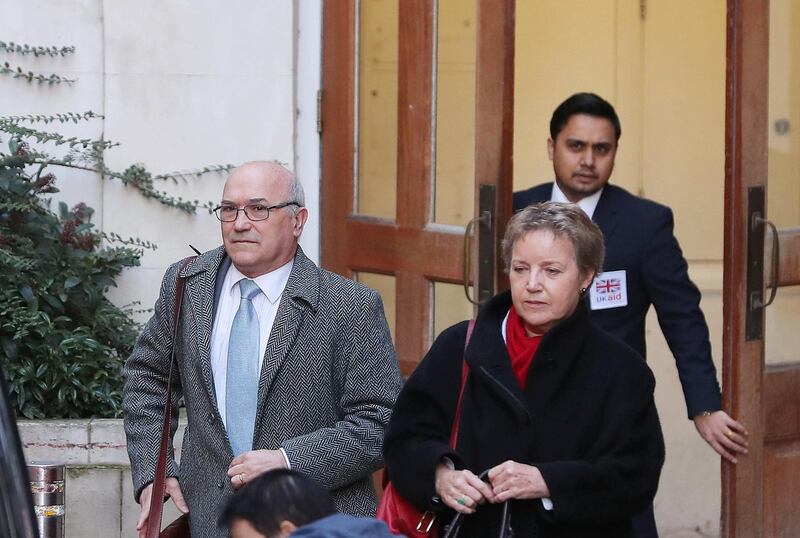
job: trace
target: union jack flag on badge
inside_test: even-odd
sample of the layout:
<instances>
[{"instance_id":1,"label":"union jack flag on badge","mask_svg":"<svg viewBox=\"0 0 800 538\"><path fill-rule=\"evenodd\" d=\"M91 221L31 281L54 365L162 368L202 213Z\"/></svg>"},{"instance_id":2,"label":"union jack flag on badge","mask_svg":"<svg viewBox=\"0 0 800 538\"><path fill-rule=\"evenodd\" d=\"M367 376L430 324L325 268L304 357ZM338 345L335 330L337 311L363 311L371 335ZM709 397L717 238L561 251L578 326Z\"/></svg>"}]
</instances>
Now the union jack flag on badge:
<instances>
[{"instance_id":1,"label":"union jack flag on badge","mask_svg":"<svg viewBox=\"0 0 800 538\"><path fill-rule=\"evenodd\" d=\"M599 310L627 306L628 302L627 297L627 275L625 270L617 270L615 271L606 271L597 275L593 283L590 288L590 306L592 310Z\"/></svg>"},{"instance_id":2,"label":"union jack flag on badge","mask_svg":"<svg viewBox=\"0 0 800 538\"><path fill-rule=\"evenodd\" d=\"M621 287L620 280L616 278L609 278L611 279L596 280L595 285L597 293L601 294L616 293L620 291Z\"/></svg>"}]
</instances>

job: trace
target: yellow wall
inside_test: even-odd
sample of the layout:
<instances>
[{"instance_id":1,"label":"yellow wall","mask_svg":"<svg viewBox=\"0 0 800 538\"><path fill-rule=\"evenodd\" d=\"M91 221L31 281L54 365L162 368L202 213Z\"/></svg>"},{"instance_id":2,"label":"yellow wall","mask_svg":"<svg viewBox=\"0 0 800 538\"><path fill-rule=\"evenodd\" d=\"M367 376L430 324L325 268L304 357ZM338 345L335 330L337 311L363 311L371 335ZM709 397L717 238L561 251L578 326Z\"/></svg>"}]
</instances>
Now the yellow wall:
<instances>
[{"instance_id":1,"label":"yellow wall","mask_svg":"<svg viewBox=\"0 0 800 538\"><path fill-rule=\"evenodd\" d=\"M546 142L549 135L549 122L553 109L570 94L583 91L594 92L619 105L618 114L630 117L634 115L624 113L630 108L637 109L640 92L640 25L637 2L619 2L612 0L537 0L517 2L514 146L514 189L526 188L553 179L552 166L547 159ZM638 165L638 136L628 135L627 131L636 127L623 121L623 143L612 180L636 193L640 185ZM636 96L625 103L620 96Z\"/></svg>"}]
</instances>

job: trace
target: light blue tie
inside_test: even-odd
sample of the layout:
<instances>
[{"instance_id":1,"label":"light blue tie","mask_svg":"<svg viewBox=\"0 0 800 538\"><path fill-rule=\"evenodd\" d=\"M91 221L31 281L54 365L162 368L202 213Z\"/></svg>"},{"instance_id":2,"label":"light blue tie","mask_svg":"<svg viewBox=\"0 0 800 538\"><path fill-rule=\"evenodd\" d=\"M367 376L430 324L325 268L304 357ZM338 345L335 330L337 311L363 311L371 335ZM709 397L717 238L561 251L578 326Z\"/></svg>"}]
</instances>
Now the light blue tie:
<instances>
[{"instance_id":1,"label":"light blue tie","mask_svg":"<svg viewBox=\"0 0 800 538\"><path fill-rule=\"evenodd\" d=\"M229 339L226 378L226 419L228 435L235 457L247 451L252 450L259 378L259 339L260 335L259 320L251 300L262 291L253 280L243 279L239 281L241 296L240 304L232 325Z\"/></svg>"}]
</instances>

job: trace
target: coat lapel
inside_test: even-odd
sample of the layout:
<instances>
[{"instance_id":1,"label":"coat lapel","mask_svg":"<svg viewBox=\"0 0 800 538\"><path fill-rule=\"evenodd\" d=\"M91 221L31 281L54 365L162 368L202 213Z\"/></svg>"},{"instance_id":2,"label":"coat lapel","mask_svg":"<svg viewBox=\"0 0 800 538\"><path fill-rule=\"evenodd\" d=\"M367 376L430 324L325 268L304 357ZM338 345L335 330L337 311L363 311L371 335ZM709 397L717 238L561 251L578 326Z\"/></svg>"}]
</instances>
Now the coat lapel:
<instances>
[{"instance_id":1,"label":"coat lapel","mask_svg":"<svg viewBox=\"0 0 800 538\"><path fill-rule=\"evenodd\" d=\"M264 411L266 399L277 374L297 337L308 309L316 311L319 299L320 276L318 267L303 254L302 249L298 246L292 270L281 298L267 344L259 382L255 440L259 435L258 428L263 421L260 416Z\"/></svg>"},{"instance_id":2,"label":"coat lapel","mask_svg":"<svg viewBox=\"0 0 800 538\"><path fill-rule=\"evenodd\" d=\"M485 381L500 398L507 403L518 413L527 414L527 410L524 403L524 396L512 368L506 345L502 337L501 328L503 319L511 306L511 293L507 291L491 299L479 312L475 330L466 353L467 362L476 376L483 377Z\"/></svg>"},{"instance_id":3,"label":"coat lapel","mask_svg":"<svg viewBox=\"0 0 800 538\"><path fill-rule=\"evenodd\" d=\"M618 204L616 203L617 191L617 187L610 185L606 185L599 200L592 219L600 228L603 233L606 244L613 235L619 221L619 217Z\"/></svg>"},{"instance_id":4,"label":"coat lapel","mask_svg":"<svg viewBox=\"0 0 800 538\"><path fill-rule=\"evenodd\" d=\"M188 307L191 315L195 322L196 336L190 338L188 334L183 336L184 343L190 346L196 346L197 352L191 356L197 357L204 387L208 394L211 402L216 406L216 402L211 365L211 339L213 324L215 287L217 272L225 255L224 246L218 248L196 258L184 269L182 276L186 276L185 295L188 302L184 302L184 308Z\"/></svg>"}]
</instances>

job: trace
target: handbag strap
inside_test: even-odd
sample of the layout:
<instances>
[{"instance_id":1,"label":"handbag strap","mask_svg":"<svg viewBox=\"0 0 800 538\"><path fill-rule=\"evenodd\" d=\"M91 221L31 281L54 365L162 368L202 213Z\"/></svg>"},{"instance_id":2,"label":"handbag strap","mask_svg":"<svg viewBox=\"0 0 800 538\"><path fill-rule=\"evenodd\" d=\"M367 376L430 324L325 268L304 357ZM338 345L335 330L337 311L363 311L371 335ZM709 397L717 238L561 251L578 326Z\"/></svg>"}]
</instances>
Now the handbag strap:
<instances>
[{"instance_id":1,"label":"handbag strap","mask_svg":"<svg viewBox=\"0 0 800 538\"><path fill-rule=\"evenodd\" d=\"M461 385L456 407L453 425L450 440L450 448L455 449L456 445L462 408L463 397L469 372L469 367L466 360L466 350L470 341L475 325L475 320L471 319L468 324L467 333L464 346L464 354L462 360L462 366Z\"/></svg>"},{"instance_id":2,"label":"handbag strap","mask_svg":"<svg viewBox=\"0 0 800 538\"><path fill-rule=\"evenodd\" d=\"M462 366L461 385L456 407L455 417L451 432L450 441L450 447L454 450L458 433L463 395L469 370L465 355L462 359ZM467 333L464 346L464 353L466 353L466 349L469 343L475 324L475 320L471 319L468 324ZM382 475L381 485L385 490L390 480L387 468L384 468Z\"/></svg>"},{"instance_id":3,"label":"handbag strap","mask_svg":"<svg viewBox=\"0 0 800 538\"><path fill-rule=\"evenodd\" d=\"M159 538L165 493L167 452L169 443L172 407L171 402L171 393L177 344L178 331L185 281L181 274L186 267L195 257L190 257L185 260L179 269L176 281L175 300L173 311L172 341L170 356L170 367L168 379L159 452L151 496L146 534L146 538Z\"/></svg>"}]
</instances>

